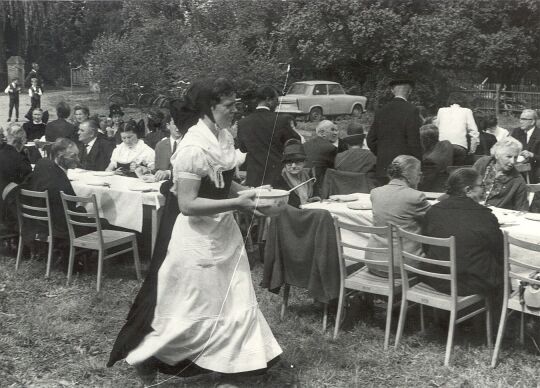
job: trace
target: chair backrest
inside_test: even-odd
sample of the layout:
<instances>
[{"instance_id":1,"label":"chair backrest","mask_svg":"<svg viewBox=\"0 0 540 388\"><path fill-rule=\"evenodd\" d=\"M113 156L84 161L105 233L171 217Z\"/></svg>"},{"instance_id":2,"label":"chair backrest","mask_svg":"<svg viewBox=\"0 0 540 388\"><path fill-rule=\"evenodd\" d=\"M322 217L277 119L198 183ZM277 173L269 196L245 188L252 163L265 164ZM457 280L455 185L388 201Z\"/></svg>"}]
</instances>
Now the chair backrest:
<instances>
[{"instance_id":1,"label":"chair backrest","mask_svg":"<svg viewBox=\"0 0 540 388\"><path fill-rule=\"evenodd\" d=\"M19 231L22 236L23 222L24 218L47 222L48 230L48 234L51 238L53 236L52 227L52 219L50 211L50 203L47 189L42 192L20 189L17 201L17 213L19 224ZM38 202L42 204L41 206Z\"/></svg>"},{"instance_id":2,"label":"chair backrest","mask_svg":"<svg viewBox=\"0 0 540 388\"><path fill-rule=\"evenodd\" d=\"M60 194L63 206L69 233L70 239L72 242L76 237L75 226L97 228L100 243L103 244L102 230L99 218L97 203L95 193L88 197L84 197L68 195L61 191ZM78 205L76 204L86 205L91 204L91 206L86 206L86 212L81 212L70 210ZM74 206L70 207L70 202Z\"/></svg>"},{"instance_id":3,"label":"chair backrest","mask_svg":"<svg viewBox=\"0 0 540 388\"><path fill-rule=\"evenodd\" d=\"M540 280L535 280L528 277L519 272L519 269L523 270L523 269L532 271L540 271L540 265L534 265L529 262L514 258L511 257L511 251L510 246L514 246L533 252L540 253L540 245L526 241L525 240L510 236L507 231L504 231L504 295L506 296L510 294L512 289L511 279L521 280L526 282L540 286Z\"/></svg>"},{"instance_id":4,"label":"chair backrest","mask_svg":"<svg viewBox=\"0 0 540 388\"><path fill-rule=\"evenodd\" d=\"M540 184L527 184L528 191L529 193L533 193L540 192Z\"/></svg>"},{"instance_id":5,"label":"chair backrest","mask_svg":"<svg viewBox=\"0 0 540 388\"><path fill-rule=\"evenodd\" d=\"M526 172L531 171L531 164L529 163L517 163L516 162L515 167L518 172Z\"/></svg>"},{"instance_id":6,"label":"chair backrest","mask_svg":"<svg viewBox=\"0 0 540 388\"><path fill-rule=\"evenodd\" d=\"M333 216L338 250L340 274L342 281L347 277L345 260L369 264L379 265L388 267L388 272L389 280L393 285L394 271L393 244L393 228L389 225L381 227L372 226L354 225L340 221L337 216ZM354 233L373 234L385 237L387 242L387 247L372 247L356 245L351 243L344 242L342 238L342 229ZM383 254L387 256L387 260L381 260L363 257L363 258L356 257L344 254L344 247L356 251L370 252Z\"/></svg>"},{"instance_id":7,"label":"chair backrest","mask_svg":"<svg viewBox=\"0 0 540 388\"><path fill-rule=\"evenodd\" d=\"M321 191L321 197L325 199L331 195L340 194L365 193L369 193L374 186L369 178L368 173L361 173L335 170L335 169L328 168L325 173Z\"/></svg>"},{"instance_id":8,"label":"chair backrest","mask_svg":"<svg viewBox=\"0 0 540 388\"><path fill-rule=\"evenodd\" d=\"M439 238L425 236L406 231L396 226L396 230L399 254L401 258L401 272L403 280L403 292L405 293L409 286L409 273L435 278L447 281L450 281L450 289L454 305L457 300L456 261L455 237ZM445 247L449 249L449 260L434 259L420 256L404 251L403 246L403 238L420 244L441 247ZM418 268L422 264L426 264L443 268L448 268L449 273L433 272L424 268ZM407 260L418 265L417 267L407 264Z\"/></svg>"}]
</instances>

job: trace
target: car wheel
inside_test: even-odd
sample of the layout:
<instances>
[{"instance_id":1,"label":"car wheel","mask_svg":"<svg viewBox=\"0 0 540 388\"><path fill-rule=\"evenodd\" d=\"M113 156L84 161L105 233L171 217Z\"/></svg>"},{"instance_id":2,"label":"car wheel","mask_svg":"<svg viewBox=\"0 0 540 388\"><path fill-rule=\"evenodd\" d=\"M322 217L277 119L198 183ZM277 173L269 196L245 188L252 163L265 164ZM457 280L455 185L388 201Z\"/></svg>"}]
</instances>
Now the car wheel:
<instances>
[{"instance_id":1,"label":"car wheel","mask_svg":"<svg viewBox=\"0 0 540 388\"><path fill-rule=\"evenodd\" d=\"M318 107L316 107L311 109L309 116L310 121L320 121L322 118L322 109Z\"/></svg>"},{"instance_id":2,"label":"car wheel","mask_svg":"<svg viewBox=\"0 0 540 388\"><path fill-rule=\"evenodd\" d=\"M352 112L352 116L357 118L361 116L363 113L363 109L362 105L358 104L356 104L353 108Z\"/></svg>"}]
</instances>

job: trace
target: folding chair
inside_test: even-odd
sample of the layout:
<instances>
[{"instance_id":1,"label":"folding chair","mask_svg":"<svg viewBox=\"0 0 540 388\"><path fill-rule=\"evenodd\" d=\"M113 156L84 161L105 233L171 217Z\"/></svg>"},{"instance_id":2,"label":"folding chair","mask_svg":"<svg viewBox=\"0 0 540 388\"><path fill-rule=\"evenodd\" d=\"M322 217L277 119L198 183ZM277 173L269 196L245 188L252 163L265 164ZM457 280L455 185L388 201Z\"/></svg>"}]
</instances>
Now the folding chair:
<instances>
[{"instance_id":1,"label":"folding chair","mask_svg":"<svg viewBox=\"0 0 540 388\"><path fill-rule=\"evenodd\" d=\"M82 197L67 195L61 191L60 193L66 218L70 240L70 248L67 278L67 284L69 285L72 275L76 248L80 248L98 251L97 288L98 293L101 288L101 281L103 265L103 261L133 250L134 262L137 279L141 280L139 257L136 236L134 232L128 232L102 229L98 213L97 201L95 195L88 197ZM90 204L91 209L84 213L70 210L69 205L70 201L73 205L82 204ZM81 227L96 228L96 231L76 237L75 226ZM107 250L130 243L131 247L108 254Z\"/></svg>"},{"instance_id":2,"label":"folding chair","mask_svg":"<svg viewBox=\"0 0 540 388\"><path fill-rule=\"evenodd\" d=\"M50 272L52 260L53 246L52 219L50 211L50 205L47 189L43 192L39 192L21 189L17 201L17 212L19 227L19 241L15 269L18 270L22 256L24 247L23 239L24 219L31 219L37 221L42 221L47 223L48 233L44 241L36 237L36 241L48 242L48 252L45 277L48 278L50 276ZM38 206L34 203L37 201L44 203L44 206Z\"/></svg>"},{"instance_id":3,"label":"folding chair","mask_svg":"<svg viewBox=\"0 0 540 388\"><path fill-rule=\"evenodd\" d=\"M519 289L512 291L512 279L526 282L532 285L540 286L540 281L532 279L527 276L528 272L540 271L540 265L533 265L518 259L511 258L510 245L515 246L530 252L540 253L540 245L516 238L511 236L505 230L504 235L504 296L501 317L494 351L491 364L493 368L496 366L507 319L515 310L521 312L520 337L520 343L524 345L524 315L528 314L536 316L540 316L540 310L530 308L524 303L522 303Z\"/></svg>"},{"instance_id":4,"label":"folding chair","mask_svg":"<svg viewBox=\"0 0 540 388\"><path fill-rule=\"evenodd\" d=\"M409 301L449 311L450 315L449 330L447 341L444 365L449 366L456 324L460 323L478 314L486 312L487 347L492 348L491 329L491 309L489 300L478 294L463 296L457 296L456 258L455 237L443 238L426 237L406 231L397 227L398 247L401 257L400 265L403 283L401 310L395 344L396 349L401 339L406 318L407 307ZM412 254L403 250L403 238L422 244L449 248L449 260L437 260ZM411 287L409 273L450 281L450 295L438 291L426 284L421 282ZM439 273L420 269L406 263L405 260L409 260L418 264L429 264L449 269L450 274ZM462 310L483 301L486 305L458 318L458 314ZM422 332L424 329L423 310L420 309Z\"/></svg>"},{"instance_id":5,"label":"folding chair","mask_svg":"<svg viewBox=\"0 0 540 388\"><path fill-rule=\"evenodd\" d=\"M384 349L388 348L390 333L394 296L401 293L401 279L394 280L393 239L393 231L390 225L382 227L352 225L345 223L334 217L338 249L341 284L338 303L337 314L334 332L334 339L337 339L341 318L345 293L346 289L354 290L377 295L383 295L388 297L385 332ZM387 248L378 248L354 245L342 241L342 230L346 230L355 233L359 233L374 234L385 237L387 241ZM367 266L365 266L351 274L347 276L347 262L352 263L358 263L382 265L387 266L388 270L388 278L375 275L369 272ZM356 257L344 254L344 247L354 251L373 252L384 254L387 258L386 260L380 260Z\"/></svg>"}]
</instances>

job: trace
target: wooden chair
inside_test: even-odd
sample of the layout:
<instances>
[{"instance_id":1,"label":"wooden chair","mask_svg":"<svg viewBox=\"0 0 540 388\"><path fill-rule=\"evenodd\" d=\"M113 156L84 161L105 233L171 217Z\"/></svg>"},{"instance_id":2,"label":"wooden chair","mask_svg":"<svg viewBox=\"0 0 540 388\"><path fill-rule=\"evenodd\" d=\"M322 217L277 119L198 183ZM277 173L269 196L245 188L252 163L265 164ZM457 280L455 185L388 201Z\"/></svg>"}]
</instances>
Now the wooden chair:
<instances>
[{"instance_id":1,"label":"wooden chair","mask_svg":"<svg viewBox=\"0 0 540 388\"><path fill-rule=\"evenodd\" d=\"M388 296L384 345L385 350L388 348L390 333L394 296L401 293L401 279L394 280L393 239L393 231L390 225L382 227L366 226L358 226L345 223L334 217L339 258L340 280L341 285L340 289L335 327L334 332L334 339L337 339L343 309L343 305L346 289L359 291L372 294ZM360 246L343 242L342 237L342 229L355 233L375 234L384 237L387 242L387 248L377 248L364 246ZM375 275L369 272L367 266L365 266L351 274L347 275L347 263L359 263L381 265L386 266L388 270L388 278ZM353 257L344 253L344 247L356 251L380 253L386 256L386 260L381 260Z\"/></svg>"},{"instance_id":2,"label":"wooden chair","mask_svg":"<svg viewBox=\"0 0 540 388\"><path fill-rule=\"evenodd\" d=\"M50 211L50 204L47 190L43 192L40 192L21 189L17 201L17 212L19 227L19 241L15 269L18 270L22 256L24 247L23 237L24 219L31 219L35 221L42 221L47 223L48 233L44 241L36 237L37 241L48 242L48 252L45 277L48 278L50 274L52 260L53 246L52 218ZM44 203L44 206L39 206L35 204L36 201Z\"/></svg>"},{"instance_id":3,"label":"wooden chair","mask_svg":"<svg viewBox=\"0 0 540 388\"><path fill-rule=\"evenodd\" d=\"M540 184L527 184L528 192L531 193L535 193L540 192Z\"/></svg>"},{"instance_id":4,"label":"wooden chair","mask_svg":"<svg viewBox=\"0 0 540 388\"><path fill-rule=\"evenodd\" d=\"M400 264L403 282L402 301L395 346L397 348L401 339L406 318L407 307L409 301L449 311L450 315L449 330L447 341L444 365L449 366L456 324L460 323L478 314L486 312L487 347L492 347L491 332L491 309L489 300L480 295L458 296L457 291L455 237L443 238L428 237L408 232L397 227L398 247L401 258ZM437 260L412 254L403 250L403 238L422 244L448 248L450 252L450 260ZM450 294L440 292L422 282L411 287L409 273L450 281ZM406 259L417 264L429 264L449 269L449 273L445 274L420 269L406 263ZM460 311L483 301L486 306L477 309L459 318L457 317ZM421 308L421 326L424 331L423 318L423 311Z\"/></svg>"},{"instance_id":5,"label":"wooden chair","mask_svg":"<svg viewBox=\"0 0 540 388\"><path fill-rule=\"evenodd\" d=\"M532 285L536 285L540 287L540 281L529 278L525 273L530 272L540 271L540 265L533 265L511 257L510 246L514 246L536 253L540 253L540 245L522 240L511 236L505 230L504 235L504 291L503 304L500 322L494 351L491 364L493 368L497 365L498 357L507 319L515 310L521 312L520 337L520 343L524 345L524 315L528 314L536 316L540 316L540 310L527 308L528 306L520 303L520 293L519 289L512 291L512 278L520 281L524 281Z\"/></svg>"},{"instance_id":6,"label":"wooden chair","mask_svg":"<svg viewBox=\"0 0 540 388\"><path fill-rule=\"evenodd\" d=\"M516 170L524 175L525 175L526 183L529 184L530 182L530 176L529 176L531 169L531 164L529 163L516 163L515 166Z\"/></svg>"},{"instance_id":7,"label":"wooden chair","mask_svg":"<svg viewBox=\"0 0 540 388\"><path fill-rule=\"evenodd\" d=\"M280 320L283 321L287 309L290 292L291 285L286 283L283 286L283 296L281 309L280 314ZM323 315L322 332L325 333L326 331L328 319L328 303L323 303Z\"/></svg>"},{"instance_id":8,"label":"wooden chair","mask_svg":"<svg viewBox=\"0 0 540 388\"><path fill-rule=\"evenodd\" d=\"M95 195L88 197L83 197L73 196L60 192L66 218L70 240L70 248L67 278L67 284L69 285L72 275L76 248L80 248L98 251L97 288L98 293L101 288L101 280L104 259L105 260L133 250L134 262L137 279L141 280L139 256L136 237L135 233L129 232L102 229L98 213L97 201ZM74 204L91 204L90 209L86 213L70 210L69 205L70 202ZM76 237L75 227L81 227L96 228L96 231ZM130 243L130 247L113 253L108 254L107 250Z\"/></svg>"}]
</instances>

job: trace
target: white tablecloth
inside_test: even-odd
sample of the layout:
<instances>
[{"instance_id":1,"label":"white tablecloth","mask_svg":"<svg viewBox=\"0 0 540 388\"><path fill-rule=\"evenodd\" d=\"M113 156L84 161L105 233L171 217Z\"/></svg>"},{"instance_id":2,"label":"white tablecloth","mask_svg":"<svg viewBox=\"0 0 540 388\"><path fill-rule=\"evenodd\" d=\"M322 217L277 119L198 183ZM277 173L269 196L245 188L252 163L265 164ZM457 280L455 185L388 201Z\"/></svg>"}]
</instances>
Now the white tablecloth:
<instances>
[{"instance_id":1,"label":"white tablecloth","mask_svg":"<svg viewBox=\"0 0 540 388\"><path fill-rule=\"evenodd\" d=\"M540 222L526 219L524 214L503 209L493 209L500 222L509 222L509 225L502 224L501 229L508 232L511 236L532 242L540 245ZM324 209L329 211L332 215L337 216L339 220L355 225L372 225L373 221L372 210L354 210L347 207L348 202L344 203L338 202L327 202L316 202L301 206L306 209ZM513 257L535 265L540 265L540 254L533 254L516 247L511 247L511 256ZM367 245L368 235L355 234L344 231L342 237L344 242L362 246ZM356 194L358 197L358 203L370 205L369 194ZM349 251L345 250L346 255L352 253Z\"/></svg>"},{"instance_id":2,"label":"white tablecloth","mask_svg":"<svg viewBox=\"0 0 540 388\"><path fill-rule=\"evenodd\" d=\"M143 205L148 205L158 209L164 204L165 198L159 191L161 182L150 183L146 183L139 179L115 175L111 176L97 176L95 172L80 170L69 170L68 174L75 192L79 196L89 196L95 193L98 205L100 217L107 219L109 224L141 232L143 225ZM99 186L100 183L106 183L110 186ZM152 190L151 192L142 192L141 189Z\"/></svg>"}]
</instances>

